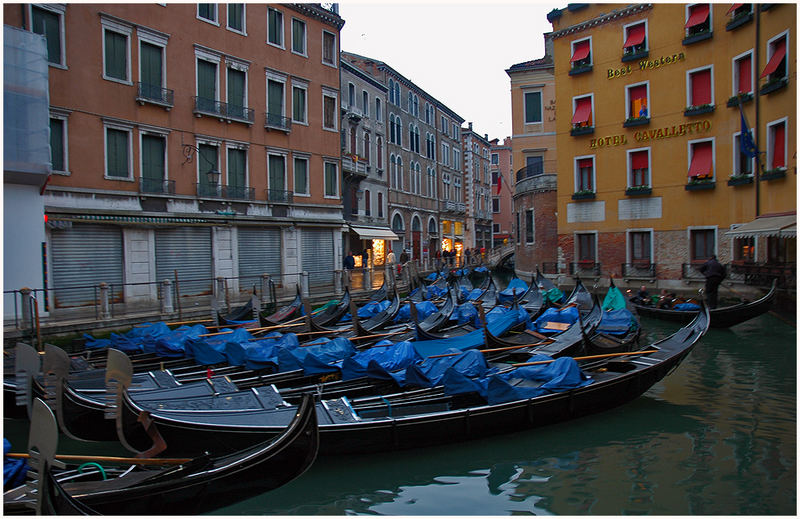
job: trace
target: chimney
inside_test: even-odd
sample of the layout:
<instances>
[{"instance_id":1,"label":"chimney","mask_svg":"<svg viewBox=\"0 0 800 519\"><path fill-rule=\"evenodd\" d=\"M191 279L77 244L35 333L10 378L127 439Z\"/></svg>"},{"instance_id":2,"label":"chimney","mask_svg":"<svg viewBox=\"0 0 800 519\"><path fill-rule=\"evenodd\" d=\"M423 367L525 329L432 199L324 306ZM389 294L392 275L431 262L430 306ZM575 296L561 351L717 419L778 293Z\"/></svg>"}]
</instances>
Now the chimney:
<instances>
[{"instance_id":1,"label":"chimney","mask_svg":"<svg viewBox=\"0 0 800 519\"><path fill-rule=\"evenodd\" d=\"M472 131L473 127L473 123L472 122L468 122L468 126L470 131Z\"/></svg>"}]
</instances>

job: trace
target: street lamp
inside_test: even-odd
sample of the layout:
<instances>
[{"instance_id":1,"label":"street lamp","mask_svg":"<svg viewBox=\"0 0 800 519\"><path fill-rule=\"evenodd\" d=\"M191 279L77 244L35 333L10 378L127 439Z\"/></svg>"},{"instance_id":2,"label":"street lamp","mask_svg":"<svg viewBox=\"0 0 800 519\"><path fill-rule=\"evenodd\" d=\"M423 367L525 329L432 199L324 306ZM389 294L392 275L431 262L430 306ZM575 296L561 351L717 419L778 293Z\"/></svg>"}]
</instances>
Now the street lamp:
<instances>
[{"instance_id":1,"label":"street lamp","mask_svg":"<svg viewBox=\"0 0 800 519\"><path fill-rule=\"evenodd\" d=\"M209 165L210 169L206 172L206 176L208 183L209 192L210 192L217 196L217 189L218 183L221 177L221 172L217 169L217 165L201 154L199 149L197 146L190 144L183 144L183 152L185 159L183 165L191 161L195 153ZM200 189L201 185L197 188Z\"/></svg>"}]
</instances>

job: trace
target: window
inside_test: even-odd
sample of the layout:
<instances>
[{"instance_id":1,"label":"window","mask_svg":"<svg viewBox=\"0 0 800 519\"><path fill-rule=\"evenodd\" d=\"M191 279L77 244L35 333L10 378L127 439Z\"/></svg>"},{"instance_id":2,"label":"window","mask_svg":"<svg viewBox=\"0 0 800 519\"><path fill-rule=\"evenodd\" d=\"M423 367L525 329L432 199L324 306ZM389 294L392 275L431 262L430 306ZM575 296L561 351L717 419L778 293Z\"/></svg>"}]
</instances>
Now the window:
<instances>
[{"instance_id":1,"label":"window","mask_svg":"<svg viewBox=\"0 0 800 519\"><path fill-rule=\"evenodd\" d=\"M742 238L734 238L732 248L733 246L733 260L736 262L747 263L751 263L755 262L755 237L744 237Z\"/></svg>"},{"instance_id":2,"label":"window","mask_svg":"<svg viewBox=\"0 0 800 519\"><path fill-rule=\"evenodd\" d=\"M578 262L585 263L583 262L594 263L596 260L596 250L595 246L596 242L596 234L592 233L577 233L575 242L576 246L576 255Z\"/></svg>"},{"instance_id":3,"label":"window","mask_svg":"<svg viewBox=\"0 0 800 519\"><path fill-rule=\"evenodd\" d=\"M453 123L452 128L452 133L451 137L455 140L459 140L459 126L455 123Z\"/></svg>"},{"instance_id":4,"label":"window","mask_svg":"<svg viewBox=\"0 0 800 519\"><path fill-rule=\"evenodd\" d=\"M164 135L148 134L141 134L141 163L140 186L142 192L155 193L161 193L165 192L164 180L166 179L166 139Z\"/></svg>"},{"instance_id":5,"label":"window","mask_svg":"<svg viewBox=\"0 0 800 519\"><path fill-rule=\"evenodd\" d=\"M282 126L284 121L282 119L285 115L285 84L283 80L280 81L272 78L267 78L267 124ZM304 111L299 112L302 115Z\"/></svg>"},{"instance_id":6,"label":"window","mask_svg":"<svg viewBox=\"0 0 800 519\"><path fill-rule=\"evenodd\" d=\"M391 78L389 78L388 85L389 103L397 105L396 104L394 90L394 80Z\"/></svg>"},{"instance_id":7,"label":"window","mask_svg":"<svg viewBox=\"0 0 800 519\"><path fill-rule=\"evenodd\" d=\"M363 116L365 117L369 117L369 95L367 91L362 91L362 106Z\"/></svg>"},{"instance_id":8,"label":"window","mask_svg":"<svg viewBox=\"0 0 800 519\"><path fill-rule=\"evenodd\" d=\"M594 157L580 157L575 159L575 193L584 192L594 192Z\"/></svg>"},{"instance_id":9,"label":"window","mask_svg":"<svg viewBox=\"0 0 800 519\"><path fill-rule=\"evenodd\" d=\"M338 183L337 166L335 163L325 162L324 167L325 197L338 197Z\"/></svg>"},{"instance_id":10,"label":"window","mask_svg":"<svg viewBox=\"0 0 800 519\"><path fill-rule=\"evenodd\" d=\"M103 29L103 58L104 62L103 71L103 78L108 80L117 81L130 84L130 53L129 40L132 30L130 26L109 19L101 16L101 22Z\"/></svg>"},{"instance_id":11,"label":"window","mask_svg":"<svg viewBox=\"0 0 800 519\"><path fill-rule=\"evenodd\" d=\"M535 236L534 221L534 209L526 209L525 212L525 240L526 244L530 244L534 243Z\"/></svg>"},{"instance_id":12,"label":"window","mask_svg":"<svg viewBox=\"0 0 800 519\"><path fill-rule=\"evenodd\" d=\"M407 111L411 114L413 115L413 101L414 95L413 97L413 92L409 91L408 93L407 104Z\"/></svg>"},{"instance_id":13,"label":"window","mask_svg":"<svg viewBox=\"0 0 800 519\"><path fill-rule=\"evenodd\" d=\"M322 46L322 62L327 65L336 66L336 58L337 52L336 37L334 34L327 31L323 31Z\"/></svg>"},{"instance_id":14,"label":"window","mask_svg":"<svg viewBox=\"0 0 800 519\"><path fill-rule=\"evenodd\" d=\"M140 41L139 57L140 67L140 90L139 95L146 99L167 104L171 104L171 99L167 97L167 92L164 91L165 84L164 77L164 46L144 41ZM141 39L141 30L139 34Z\"/></svg>"},{"instance_id":15,"label":"window","mask_svg":"<svg viewBox=\"0 0 800 519\"><path fill-rule=\"evenodd\" d=\"M768 139L767 148L767 163L766 167L772 170L781 169L785 169L787 162L786 151L787 147L786 124L786 119L767 124L767 135Z\"/></svg>"},{"instance_id":16,"label":"window","mask_svg":"<svg viewBox=\"0 0 800 519\"><path fill-rule=\"evenodd\" d=\"M690 161L688 177L689 181L701 179L713 179L714 174L713 159L713 140L704 140L700 141L689 141L689 153Z\"/></svg>"},{"instance_id":17,"label":"window","mask_svg":"<svg viewBox=\"0 0 800 519\"><path fill-rule=\"evenodd\" d=\"M249 111L247 107L247 80L246 71L240 70L239 67L227 67L227 114L232 118L249 120Z\"/></svg>"},{"instance_id":18,"label":"window","mask_svg":"<svg viewBox=\"0 0 800 519\"><path fill-rule=\"evenodd\" d=\"M132 179L131 128L113 127L106 126L105 131L106 164L105 177L111 179Z\"/></svg>"},{"instance_id":19,"label":"window","mask_svg":"<svg viewBox=\"0 0 800 519\"><path fill-rule=\"evenodd\" d=\"M65 8L54 4L49 4L45 6L31 6L31 29L33 33L44 35L46 40L47 55L47 59L50 64L65 66L64 43L63 39L64 35L63 18Z\"/></svg>"},{"instance_id":20,"label":"window","mask_svg":"<svg viewBox=\"0 0 800 519\"><path fill-rule=\"evenodd\" d=\"M496 234L501 232L501 228L499 223L493 223L492 226L492 232Z\"/></svg>"},{"instance_id":21,"label":"window","mask_svg":"<svg viewBox=\"0 0 800 519\"><path fill-rule=\"evenodd\" d=\"M305 85L298 85L292 84L292 118L293 122L307 124L307 90Z\"/></svg>"},{"instance_id":22,"label":"window","mask_svg":"<svg viewBox=\"0 0 800 519\"><path fill-rule=\"evenodd\" d=\"M244 34L246 32L245 25L245 4L241 3L232 3L228 5L227 24L227 28L234 31L239 32Z\"/></svg>"},{"instance_id":23,"label":"window","mask_svg":"<svg viewBox=\"0 0 800 519\"><path fill-rule=\"evenodd\" d=\"M304 21L292 18L292 52L305 56L306 54L306 25Z\"/></svg>"},{"instance_id":24,"label":"window","mask_svg":"<svg viewBox=\"0 0 800 519\"><path fill-rule=\"evenodd\" d=\"M770 264L795 263L796 259L796 239L792 238L772 237L771 236L767 238L767 263Z\"/></svg>"},{"instance_id":25,"label":"window","mask_svg":"<svg viewBox=\"0 0 800 519\"><path fill-rule=\"evenodd\" d=\"M442 142L442 156L441 158L442 164L447 165L449 166L450 162L450 152L449 145L446 143Z\"/></svg>"},{"instance_id":26,"label":"window","mask_svg":"<svg viewBox=\"0 0 800 519\"><path fill-rule=\"evenodd\" d=\"M524 101L525 107L524 111L525 115L525 124L538 123L542 123L542 109L541 92L526 92L524 95Z\"/></svg>"},{"instance_id":27,"label":"window","mask_svg":"<svg viewBox=\"0 0 800 519\"><path fill-rule=\"evenodd\" d=\"M295 157L293 162L294 182L294 193L301 195L309 195L308 163L308 158Z\"/></svg>"},{"instance_id":28,"label":"window","mask_svg":"<svg viewBox=\"0 0 800 519\"><path fill-rule=\"evenodd\" d=\"M377 214L378 218L382 218L384 216L383 203L383 194L382 192L378 192L377 197Z\"/></svg>"},{"instance_id":29,"label":"window","mask_svg":"<svg viewBox=\"0 0 800 519\"><path fill-rule=\"evenodd\" d=\"M543 156L527 156L526 159L525 177L540 175L544 173L543 166Z\"/></svg>"},{"instance_id":30,"label":"window","mask_svg":"<svg viewBox=\"0 0 800 519\"><path fill-rule=\"evenodd\" d=\"M376 97L375 102L375 113L376 119L378 122L382 122L382 112L381 99Z\"/></svg>"},{"instance_id":31,"label":"window","mask_svg":"<svg viewBox=\"0 0 800 519\"><path fill-rule=\"evenodd\" d=\"M198 148L197 173L198 177L198 196L218 196L219 179L213 182L209 177L209 171L219 171L219 150L217 144L205 143L199 143Z\"/></svg>"},{"instance_id":32,"label":"window","mask_svg":"<svg viewBox=\"0 0 800 519\"><path fill-rule=\"evenodd\" d=\"M443 190L442 197L445 201L450 199L450 174L444 173L442 175L442 180Z\"/></svg>"},{"instance_id":33,"label":"window","mask_svg":"<svg viewBox=\"0 0 800 519\"><path fill-rule=\"evenodd\" d=\"M280 154L268 153L268 159L267 163L268 169L268 187L270 200L285 200L284 193L286 190L286 157Z\"/></svg>"},{"instance_id":34,"label":"window","mask_svg":"<svg viewBox=\"0 0 800 519\"><path fill-rule=\"evenodd\" d=\"M733 95L753 93L752 53L752 50L740 55L733 59L732 76Z\"/></svg>"},{"instance_id":35,"label":"window","mask_svg":"<svg viewBox=\"0 0 800 519\"><path fill-rule=\"evenodd\" d=\"M492 153L491 156L491 164L494 165L498 165L499 163L499 155L496 153Z\"/></svg>"},{"instance_id":36,"label":"window","mask_svg":"<svg viewBox=\"0 0 800 519\"><path fill-rule=\"evenodd\" d=\"M370 163L370 137L368 132L364 132L363 141L363 157L365 161L369 166Z\"/></svg>"},{"instance_id":37,"label":"window","mask_svg":"<svg viewBox=\"0 0 800 519\"><path fill-rule=\"evenodd\" d=\"M690 233L691 261L704 261L716 254L715 233L715 229L690 229Z\"/></svg>"},{"instance_id":38,"label":"window","mask_svg":"<svg viewBox=\"0 0 800 519\"><path fill-rule=\"evenodd\" d=\"M628 233L629 253L629 257L630 263L648 264L652 263L651 258L651 231L632 231Z\"/></svg>"},{"instance_id":39,"label":"window","mask_svg":"<svg viewBox=\"0 0 800 519\"><path fill-rule=\"evenodd\" d=\"M227 195L229 198L246 199L247 177L247 149L228 148L227 153Z\"/></svg>"},{"instance_id":40,"label":"window","mask_svg":"<svg viewBox=\"0 0 800 519\"><path fill-rule=\"evenodd\" d=\"M383 167L382 159L383 155L383 140L381 136L376 137L376 167L381 170Z\"/></svg>"},{"instance_id":41,"label":"window","mask_svg":"<svg viewBox=\"0 0 800 519\"><path fill-rule=\"evenodd\" d=\"M441 116L441 131L446 135L447 135L448 129L448 122L445 116Z\"/></svg>"},{"instance_id":42,"label":"window","mask_svg":"<svg viewBox=\"0 0 800 519\"><path fill-rule=\"evenodd\" d=\"M627 110L626 117L627 121L649 117L649 84L646 82L641 84L631 85L626 87L626 106Z\"/></svg>"},{"instance_id":43,"label":"window","mask_svg":"<svg viewBox=\"0 0 800 519\"><path fill-rule=\"evenodd\" d=\"M371 216L371 194L370 190L365 190L364 192L365 210L365 215L367 216Z\"/></svg>"},{"instance_id":44,"label":"window","mask_svg":"<svg viewBox=\"0 0 800 519\"><path fill-rule=\"evenodd\" d=\"M650 178L649 169L650 157L649 159L650 148L645 149L628 151L628 187L640 188L650 186Z\"/></svg>"},{"instance_id":45,"label":"window","mask_svg":"<svg viewBox=\"0 0 800 519\"><path fill-rule=\"evenodd\" d=\"M753 4L733 3L729 9L726 13L726 15L731 15L732 21L741 16L747 15L752 13L752 8Z\"/></svg>"},{"instance_id":46,"label":"window","mask_svg":"<svg viewBox=\"0 0 800 519\"><path fill-rule=\"evenodd\" d=\"M268 8L268 26L267 43L283 48L283 13L273 8Z\"/></svg>"},{"instance_id":47,"label":"window","mask_svg":"<svg viewBox=\"0 0 800 519\"><path fill-rule=\"evenodd\" d=\"M453 147L452 153L453 151L453 158L452 167L455 169L460 169L460 151L454 148Z\"/></svg>"},{"instance_id":48,"label":"window","mask_svg":"<svg viewBox=\"0 0 800 519\"><path fill-rule=\"evenodd\" d=\"M404 190L405 184L403 169L403 165L402 158L399 156L396 157L397 169L397 181L396 188L399 190Z\"/></svg>"},{"instance_id":49,"label":"window","mask_svg":"<svg viewBox=\"0 0 800 519\"><path fill-rule=\"evenodd\" d=\"M647 27L646 22L642 22L629 25L624 27L624 38L625 40L623 46L624 55L627 56L636 54L647 51Z\"/></svg>"},{"instance_id":50,"label":"window","mask_svg":"<svg viewBox=\"0 0 800 519\"><path fill-rule=\"evenodd\" d=\"M197 17L202 20L217 24L217 4L211 3L198 3L197 6Z\"/></svg>"},{"instance_id":51,"label":"window","mask_svg":"<svg viewBox=\"0 0 800 519\"><path fill-rule=\"evenodd\" d=\"M356 134L357 130L356 126L351 126L349 134L350 150L350 154L357 155L357 151Z\"/></svg>"},{"instance_id":52,"label":"window","mask_svg":"<svg viewBox=\"0 0 800 519\"><path fill-rule=\"evenodd\" d=\"M462 180L460 176L454 176L453 178L454 196L454 200L458 201L462 201L462 193L461 188L462 184Z\"/></svg>"},{"instance_id":53,"label":"window","mask_svg":"<svg viewBox=\"0 0 800 519\"><path fill-rule=\"evenodd\" d=\"M572 70L592 65L591 44L591 38L581 40L572 42L571 44L572 48L572 55L570 61Z\"/></svg>"},{"instance_id":54,"label":"window","mask_svg":"<svg viewBox=\"0 0 800 519\"><path fill-rule=\"evenodd\" d=\"M695 4L693 5L687 6L687 20L685 25L686 35L687 37L699 34L711 32L710 4Z\"/></svg>"},{"instance_id":55,"label":"window","mask_svg":"<svg viewBox=\"0 0 800 519\"><path fill-rule=\"evenodd\" d=\"M515 225L516 243L519 245L521 242L520 221L520 212L516 212L515 215Z\"/></svg>"},{"instance_id":56,"label":"window","mask_svg":"<svg viewBox=\"0 0 800 519\"><path fill-rule=\"evenodd\" d=\"M390 187L397 189L398 187L397 171L396 158L394 154L390 154L390 179L391 183Z\"/></svg>"},{"instance_id":57,"label":"window","mask_svg":"<svg viewBox=\"0 0 800 519\"><path fill-rule=\"evenodd\" d=\"M402 147L402 122L399 116L395 118L395 124L396 130L395 134L396 138L396 144Z\"/></svg>"},{"instance_id":58,"label":"window","mask_svg":"<svg viewBox=\"0 0 800 519\"><path fill-rule=\"evenodd\" d=\"M750 157L742 151L741 132L734 133L733 141L734 139L733 146L734 160L733 175L740 176L753 174L754 168L755 157ZM752 134L752 128L751 130L751 136Z\"/></svg>"},{"instance_id":59,"label":"window","mask_svg":"<svg viewBox=\"0 0 800 519\"><path fill-rule=\"evenodd\" d=\"M435 195L436 174L434 169L429 166L426 170L427 177L426 178L426 194L430 197L434 197Z\"/></svg>"},{"instance_id":60,"label":"window","mask_svg":"<svg viewBox=\"0 0 800 519\"><path fill-rule=\"evenodd\" d=\"M704 68L692 70L687 72L687 98L688 100L687 107L699 107L713 104L712 66Z\"/></svg>"},{"instance_id":61,"label":"window","mask_svg":"<svg viewBox=\"0 0 800 519\"><path fill-rule=\"evenodd\" d=\"M389 142L394 143L395 143L396 139L396 133L397 131L395 125L395 115L390 113L389 122L390 137Z\"/></svg>"},{"instance_id":62,"label":"window","mask_svg":"<svg viewBox=\"0 0 800 519\"><path fill-rule=\"evenodd\" d=\"M592 127L593 117L593 99L591 95L575 98L573 98L573 116L571 122L574 129L585 127Z\"/></svg>"},{"instance_id":63,"label":"window","mask_svg":"<svg viewBox=\"0 0 800 519\"><path fill-rule=\"evenodd\" d=\"M768 81L776 81L788 76L787 57L787 37L785 34L769 40L767 48L768 62L759 79L768 78Z\"/></svg>"},{"instance_id":64,"label":"window","mask_svg":"<svg viewBox=\"0 0 800 519\"><path fill-rule=\"evenodd\" d=\"M337 99L334 93L323 91L323 128L326 129L336 131L337 129Z\"/></svg>"},{"instance_id":65,"label":"window","mask_svg":"<svg viewBox=\"0 0 800 519\"><path fill-rule=\"evenodd\" d=\"M217 104L218 98L218 80L217 75L218 67L217 63L197 58L197 98L196 105L198 110L206 112L215 113L219 113L219 108Z\"/></svg>"},{"instance_id":66,"label":"window","mask_svg":"<svg viewBox=\"0 0 800 519\"><path fill-rule=\"evenodd\" d=\"M68 169L67 122L66 117L54 117L52 114L49 120L50 132L51 168L53 173L68 174Z\"/></svg>"},{"instance_id":67,"label":"window","mask_svg":"<svg viewBox=\"0 0 800 519\"><path fill-rule=\"evenodd\" d=\"M492 212L495 213L500 213L500 199L493 196L492 201Z\"/></svg>"},{"instance_id":68,"label":"window","mask_svg":"<svg viewBox=\"0 0 800 519\"><path fill-rule=\"evenodd\" d=\"M351 203L350 212L351 215L358 215L358 194L359 190L358 190L357 186L352 186L350 189L350 199Z\"/></svg>"}]
</instances>

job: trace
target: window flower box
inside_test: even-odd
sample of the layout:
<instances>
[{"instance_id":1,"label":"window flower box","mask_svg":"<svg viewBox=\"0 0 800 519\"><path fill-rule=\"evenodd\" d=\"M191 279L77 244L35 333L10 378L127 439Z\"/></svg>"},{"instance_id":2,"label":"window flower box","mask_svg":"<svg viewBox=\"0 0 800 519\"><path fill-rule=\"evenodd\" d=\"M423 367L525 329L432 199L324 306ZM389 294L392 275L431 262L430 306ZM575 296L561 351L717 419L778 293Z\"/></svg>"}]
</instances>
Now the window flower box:
<instances>
[{"instance_id":1,"label":"window flower box","mask_svg":"<svg viewBox=\"0 0 800 519\"><path fill-rule=\"evenodd\" d=\"M642 50L631 50L630 52L626 50L623 55L621 59L622 62L626 62L635 61L649 57L649 49L644 49Z\"/></svg>"},{"instance_id":2,"label":"window flower box","mask_svg":"<svg viewBox=\"0 0 800 519\"><path fill-rule=\"evenodd\" d=\"M641 196L650 195L652 192L652 188L649 186L632 186L626 188L625 195L630 196Z\"/></svg>"},{"instance_id":3,"label":"window flower box","mask_svg":"<svg viewBox=\"0 0 800 519\"><path fill-rule=\"evenodd\" d=\"M582 135L593 134L595 129L593 126L574 126L570 131L570 136L578 136Z\"/></svg>"},{"instance_id":4,"label":"window flower box","mask_svg":"<svg viewBox=\"0 0 800 519\"><path fill-rule=\"evenodd\" d=\"M689 106L685 108L684 115L687 116L691 116L705 114L713 112L716 106L712 104L704 104L706 105Z\"/></svg>"},{"instance_id":5,"label":"window flower box","mask_svg":"<svg viewBox=\"0 0 800 519\"><path fill-rule=\"evenodd\" d=\"M746 24L753 20L753 12L748 12L737 15L728 22L725 27L726 31L730 31Z\"/></svg>"},{"instance_id":6,"label":"window flower box","mask_svg":"<svg viewBox=\"0 0 800 519\"><path fill-rule=\"evenodd\" d=\"M712 38L713 33L710 29L704 31L693 34L688 36L682 40L682 45L689 45Z\"/></svg>"},{"instance_id":7,"label":"window flower box","mask_svg":"<svg viewBox=\"0 0 800 519\"><path fill-rule=\"evenodd\" d=\"M685 190L709 190L715 188L715 181L711 178L699 178L695 177L690 180L685 186Z\"/></svg>"},{"instance_id":8,"label":"window flower box","mask_svg":"<svg viewBox=\"0 0 800 519\"><path fill-rule=\"evenodd\" d=\"M731 175L727 182L728 186L733 186L751 184L753 183L753 176L746 174L744 175Z\"/></svg>"},{"instance_id":9,"label":"window flower box","mask_svg":"<svg viewBox=\"0 0 800 519\"><path fill-rule=\"evenodd\" d=\"M764 181L768 181L773 180L784 178L786 177L786 168L776 168L776 169L764 171L760 176L760 180Z\"/></svg>"},{"instance_id":10,"label":"window flower box","mask_svg":"<svg viewBox=\"0 0 800 519\"><path fill-rule=\"evenodd\" d=\"M785 77L777 79L771 79L760 88L759 93L760 95L764 95L769 94L782 89L788 85L788 77Z\"/></svg>"},{"instance_id":11,"label":"window flower box","mask_svg":"<svg viewBox=\"0 0 800 519\"><path fill-rule=\"evenodd\" d=\"M736 107L742 104L749 102L753 100L754 96L752 92L749 92L744 94L740 94L730 97L727 102L727 107Z\"/></svg>"},{"instance_id":12,"label":"window flower box","mask_svg":"<svg viewBox=\"0 0 800 519\"><path fill-rule=\"evenodd\" d=\"M631 117L627 118L623 124L623 127L633 127L637 126L646 125L650 123L650 119L647 115L642 117Z\"/></svg>"},{"instance_id":13,"label":"window flower box","mask_svg":"<svg viewBox=\"0 0 800 519\"><path fill-rule=\"evenodd\" d=\"M569 72L570 76L586 73L592 71L592 64L577 64L573 66Z\"/></svg>"},{"instance_id":14,"label":"window flower box","mask_svg":"<svg viewBox=\"0 0 800 519\"><path fill-rule=\"evenodd\" d=\"M594 191L586 190L575 192L572 196L572 200L579 200L594 199L596 198L596 194Z\"/></svg>"}]
</instances>

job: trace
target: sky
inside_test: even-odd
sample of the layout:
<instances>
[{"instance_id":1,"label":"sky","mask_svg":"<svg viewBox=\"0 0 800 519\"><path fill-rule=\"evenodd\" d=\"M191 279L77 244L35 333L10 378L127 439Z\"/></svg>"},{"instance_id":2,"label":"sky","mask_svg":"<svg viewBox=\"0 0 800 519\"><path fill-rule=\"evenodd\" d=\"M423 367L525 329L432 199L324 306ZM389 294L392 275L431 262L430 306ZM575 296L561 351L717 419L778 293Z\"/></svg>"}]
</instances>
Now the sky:
<instances>
[{"instance_id":1,"label":"sky","mask_svg":"<svg viewBox=\"0 0 800 519\"><path fill-rule=\"evenodd\" d=\"M555 8L563 8L568 4L547 4L534 1L504 3L476 2L423 2L416 0L400 3L386 1L365 3L345 0L339 4L340 16L346 21L341 33L341 49L384 62L466 120L463 126L472 121L476 133L501 140L512 135L510 91L510 80L505 71L514 64L541 58L544 54L544 33L553 30L545 15Z\"/></svg>"}]
</instances>

